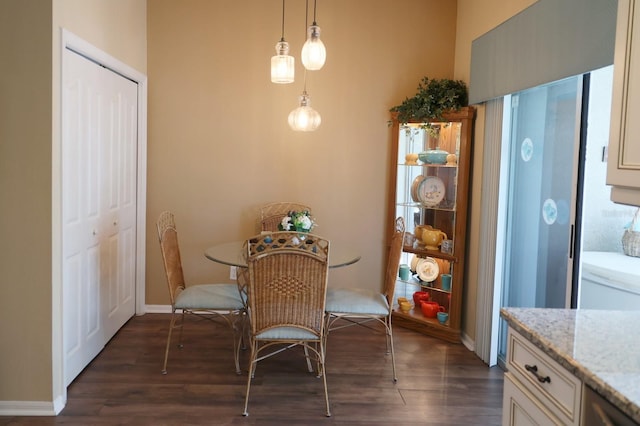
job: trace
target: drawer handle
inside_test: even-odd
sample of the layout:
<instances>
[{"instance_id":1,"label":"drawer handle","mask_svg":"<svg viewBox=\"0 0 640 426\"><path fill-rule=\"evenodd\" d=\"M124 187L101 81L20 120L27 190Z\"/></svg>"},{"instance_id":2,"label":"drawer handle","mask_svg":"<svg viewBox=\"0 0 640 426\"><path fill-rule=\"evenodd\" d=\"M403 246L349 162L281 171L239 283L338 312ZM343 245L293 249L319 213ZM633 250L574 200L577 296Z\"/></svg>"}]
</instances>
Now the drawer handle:
<instances>
[{"instance_id":1,"label":"drawer handle","mask_svg":"<svg viewBox=\"0 0 640 426\"><path fill-rule=\"evenodd\" d=\"M525 369L531 373L537 378L539 382L544 383L546 382L550 384L551 380L549 376L543 377L542 376L538 374L538 368L536 365L530 366L532 365L525 364Z\"/></svg>"}]
</instances>

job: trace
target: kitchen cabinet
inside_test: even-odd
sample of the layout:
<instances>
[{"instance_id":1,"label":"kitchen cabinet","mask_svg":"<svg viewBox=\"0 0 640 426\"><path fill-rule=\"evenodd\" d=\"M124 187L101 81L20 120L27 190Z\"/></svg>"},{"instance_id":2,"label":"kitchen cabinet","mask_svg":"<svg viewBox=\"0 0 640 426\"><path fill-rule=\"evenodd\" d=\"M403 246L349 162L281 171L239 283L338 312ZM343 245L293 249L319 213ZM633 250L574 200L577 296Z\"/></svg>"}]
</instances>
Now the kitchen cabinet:
<instances>
[{"instance_id":1,"label":"kitchen cabinet","mask_svg":"<svg viewBox=\"0 0 640 426\"><path fill-rule=\"evenodd\" d=\"M406 232L401 263L410 265L411 275L398 279L396 295L405 297L413 303L413 292L420 291L426 293L429 301L437 303L437 309L448 313L448 318L441 323L434 314L424 314L419 303L407 311L396 309L393 314L395 324L452 342L460 342L461 315L464 279L469 177L472 133L475 111L474 107L465 107L457 111L445 113L441 119L425 122L400 123L396 114L392 113L391 122L392 133L388 216L388 237L392 234L396 216L405 217Z\"/></svg>"},{"instance_id":2,"label":"kitchen cabinet","mask_svg":"<svg viewBox=\"0 0 640 426\"><path fill-rule=\"evenodd\" d=\"M640 372L637 367L636 354L640 353L640 311L579 309L524 308L502 307L501 316L508 324L505 380L503 396L503 425L538 424L606 425L613 424L640 424Z\"/></svg>"},{"instance_id":3,"label":"kitchen cabinet","mask_svg":"<svg viewBox=\"0 0 640 426\"><path fill-rule=\"evenodd\" d=\"M640 205L640 122L637 118L640 114L640 81L636 78L640 70L640 12L638 2L634 0L618 0L618 8L614 60L614 70L610 136L609 140L607 172L607 184L612 185L611 198L615 202L632 205Z\"/></svg>"},{"instance_id":4,"label":"kitchen cabinet","mask_svg":"<svg viewBox=\"0 0 640 426\"><path fill-rule=\"evenodd\" d=\"M513 329L509 328L508 334L506 364L507 371L504 376L503 405L503 425L529 425L545 424L568 425L580 425L582 390L582 381L572 374Z\"/></svg>"}]
</instances>

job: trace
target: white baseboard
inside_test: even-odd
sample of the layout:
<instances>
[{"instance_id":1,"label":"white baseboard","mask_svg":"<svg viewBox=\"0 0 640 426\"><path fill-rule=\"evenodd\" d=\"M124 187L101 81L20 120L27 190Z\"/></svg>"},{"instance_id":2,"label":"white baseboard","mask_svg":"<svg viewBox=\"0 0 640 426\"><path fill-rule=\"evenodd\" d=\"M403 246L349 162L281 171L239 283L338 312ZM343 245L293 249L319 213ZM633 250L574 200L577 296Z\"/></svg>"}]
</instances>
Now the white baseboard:
<instances>
[{"instance_id":1,"label":"white baseboard","mask_svg":"<svg viewBox=\"0 0 640 426\"><path fill-rule=\"evenodd\" d=\"M60 412L56 410L56 404L50 401L0 401L0 416L55 416Z\"/></svg>"},{"instance_id":2,"label":"white baseboard","mask_svg":"<svg viewBox=\"0 0 640 426\"><path fill-rule=\"evenodd\" d=\"M461 341L464 346L470 351L475 352L475 341L470 338L466 333L461 333Z\"/></svg>"},{"instance_id":3,"label":"white baseboard","mask_svg":"<svg viewBox=\"0 0 640 426\"><path fill-rule=\"evenodd\" d=\"M145 304L145 313L166 313L170 314L171 312L171 305L151 305L147 304L146 306Z\"/></svg>"}]
</instances>

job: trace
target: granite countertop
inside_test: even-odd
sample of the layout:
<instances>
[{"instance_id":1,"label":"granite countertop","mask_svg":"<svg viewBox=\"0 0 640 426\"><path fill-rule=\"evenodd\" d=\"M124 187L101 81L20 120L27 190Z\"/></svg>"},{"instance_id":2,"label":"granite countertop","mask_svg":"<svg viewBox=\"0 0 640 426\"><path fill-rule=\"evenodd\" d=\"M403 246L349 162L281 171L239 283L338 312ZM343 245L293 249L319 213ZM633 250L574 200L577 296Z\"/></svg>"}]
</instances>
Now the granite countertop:
<instances>
[{"instance_id":1,"label":"granite countertop","mask_svg":"<svg viewBox=\"0 0 640 426\"><path fill-rule=\"evenodd\" d=\"M640 423L640 311L573 310L567 309L524 308L501 308L501 315L511 326L552 358L617 407L635 421Z\"/></svg>"}]
</instances>

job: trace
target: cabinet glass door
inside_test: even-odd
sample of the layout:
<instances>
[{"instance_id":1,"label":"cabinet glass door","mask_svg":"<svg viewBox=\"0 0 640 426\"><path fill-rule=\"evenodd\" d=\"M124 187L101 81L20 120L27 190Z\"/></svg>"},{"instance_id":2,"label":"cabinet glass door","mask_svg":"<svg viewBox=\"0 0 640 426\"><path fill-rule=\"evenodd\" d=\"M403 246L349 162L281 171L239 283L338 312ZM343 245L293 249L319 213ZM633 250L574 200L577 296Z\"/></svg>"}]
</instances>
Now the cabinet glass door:
<instances>
[{"instance_id":1,"label":"cabinet glass door","mask_svg":"<svg viewBox=\"0 0 640 426\"><path fill-rule=\"evenodd\" d=\"M409 280L405 280L404 287L409 293L426 288L434 289L430 296L432 301L436 301L448 311L450 298L449 291L449 282L442 286L442 274L454 274L452 263L443 252L438 241L429 244L426 239L420 238L420 233L417 228L428 228L442 231L442 238L447 240L445 254L453 255L455 242L453 236L455 231L458 169L456 160L459 153L461 122L441 122L437 123L413 123L404 125L399 128L396 191L396 216L405 217L406 229L410 236L407 238L401 262L409 265L414 273ZM416 272L418 258L435 257L439 272L433 281L423 281L424 276ZM426 157L427 152L436 157Z\"/></svg>"}]
</instances>

